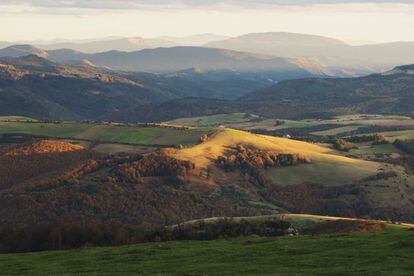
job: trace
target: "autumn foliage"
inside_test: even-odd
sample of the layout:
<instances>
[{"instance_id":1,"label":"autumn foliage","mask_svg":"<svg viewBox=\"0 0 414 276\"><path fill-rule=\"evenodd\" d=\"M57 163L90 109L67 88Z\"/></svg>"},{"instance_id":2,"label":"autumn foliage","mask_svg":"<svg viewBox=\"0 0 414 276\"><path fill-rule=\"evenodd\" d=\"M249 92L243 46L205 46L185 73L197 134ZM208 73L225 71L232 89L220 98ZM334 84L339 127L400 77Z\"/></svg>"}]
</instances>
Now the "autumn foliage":
<instances>
[{"instance_id":1,"label":"autumn foliage","mask_svg":"<svg viewBox=\"0 0 414 276\"><path fill-rule=\"evenodd\" d=\"M172 158L160 152L161 153L154 153L132 162L128 162L124 164L120 165L112 171L111 175L113 180L117 181L141 183L143 177L166 177L170 176L181 177L185 177L190 170L194 169L194 164L188 161L183 161Z\"/></svg>"},{"instance_id":2,"label":"autumn foliage","mask_svg":"<svg viewBox=\"0 0 414 276\"><path fill-rule=\"evenodd\" d=\"M0 157L0 189L10 188L14 185L42 176L44 178L52 177L53 174L59 174L64 173L81 164L87 160L95 157L97 155L79 146L61 142L53 141L38 141L36 142L31 142L20 145L10 147L4 150Z\"/></svg>"},{"instance_id":3,"label":"autumn foliage","mask_svg":"<svg viewBox=\"0 0 414 276\"><path fill-rule=\"evenodd\" d=\"M286 153L282 153L260 150L246 147L242 145L238 145L238 146L228 151L227 155L218 157L216 161L219 167L220 167L226 171L233 171L237 169L250 176L253 181L260 185L264 185L266 181L264 174L265 169L297 165L303 163L310 163L310 159L305 156L298 154Z\"/></svg>"}]
</instances>

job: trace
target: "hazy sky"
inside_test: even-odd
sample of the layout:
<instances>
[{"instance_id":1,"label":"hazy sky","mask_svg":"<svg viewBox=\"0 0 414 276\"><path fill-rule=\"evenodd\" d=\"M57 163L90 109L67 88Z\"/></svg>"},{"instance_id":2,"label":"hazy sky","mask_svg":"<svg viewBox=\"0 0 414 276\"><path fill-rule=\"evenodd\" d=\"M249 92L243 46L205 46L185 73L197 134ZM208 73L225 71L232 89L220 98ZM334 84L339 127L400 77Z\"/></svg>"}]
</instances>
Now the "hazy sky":
<instances>
[{"instance_id":1,"label":"hazy sky","mask_svg":"<svg viewBox=\"0 0 414 276\"><path fill-rule=\"evenodd\" d=\"M379 0L363 1L323 0L221 0L69 0L0 0L0 41L33 40L50 40L56 38L78 39L114 36L133 36L154 37L164 35L172 35L181 36L199 33L215 33L233 36L251 32L283 31L325 35L341 39L361 41L379 41L414 40L414 0L384 1Z\"/></svg>"}]
</instances>

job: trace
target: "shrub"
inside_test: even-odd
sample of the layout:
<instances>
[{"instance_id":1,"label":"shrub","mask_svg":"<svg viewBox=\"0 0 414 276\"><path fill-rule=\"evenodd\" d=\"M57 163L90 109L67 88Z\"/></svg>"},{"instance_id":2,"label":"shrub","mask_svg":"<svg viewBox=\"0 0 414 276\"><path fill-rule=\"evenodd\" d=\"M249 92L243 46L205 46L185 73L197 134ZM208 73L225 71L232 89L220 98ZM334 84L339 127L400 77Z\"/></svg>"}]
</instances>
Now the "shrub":
<instances>
[{"instance_id":1,"label":"shrub","mask_svg":"<svg viewBox=\"0 0 414 276\"><path fill-rule=\"evenodd\" d=\"M333 144L334 148L340 151L349 151L353 149L358 149L358 147L354 144L345 140L346 139L338 138L334 140Z\"/></svg>"}]
</instances>

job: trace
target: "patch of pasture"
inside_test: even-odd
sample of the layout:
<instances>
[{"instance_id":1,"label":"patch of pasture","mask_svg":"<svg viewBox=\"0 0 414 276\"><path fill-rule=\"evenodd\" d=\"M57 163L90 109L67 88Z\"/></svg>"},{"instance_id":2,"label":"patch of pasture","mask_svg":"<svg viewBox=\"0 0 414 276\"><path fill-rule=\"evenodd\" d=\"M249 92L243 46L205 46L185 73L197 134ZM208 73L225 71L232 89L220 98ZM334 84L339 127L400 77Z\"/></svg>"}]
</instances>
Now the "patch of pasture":
<instances>
[{"instance_id":1,"label":"patch of pasture","mask_svg":"<svg viewBox=\"0 0 414 276\"><path fill-rule=\"evenodd\" d=\"M348 162L339 162L335 160L316 160L311 162L313 163L295 166L275 168L267 170L266 175L267 179L271 182L278 185L297 185L305 183L313 183L331 186L350 184L376 174L380 172L381 164L373 162L358 162L354 163Z\"/></svg>"}]
</instances>

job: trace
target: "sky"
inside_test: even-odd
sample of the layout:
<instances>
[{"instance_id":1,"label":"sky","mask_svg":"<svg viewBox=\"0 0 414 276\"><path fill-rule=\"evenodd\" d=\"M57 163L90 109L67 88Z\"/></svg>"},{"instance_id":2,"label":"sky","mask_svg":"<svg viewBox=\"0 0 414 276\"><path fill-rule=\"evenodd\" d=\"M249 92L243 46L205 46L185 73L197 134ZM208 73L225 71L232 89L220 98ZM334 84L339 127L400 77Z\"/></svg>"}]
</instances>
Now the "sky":
<instances>
[{"instance_id":1,"label":"sky","mask_svg":"<svg viewBox=\"0 0 414 276\"><path fill-rule=\"evenodd\" d=\"M322 35L357 43L362 42L414 41L414 0L399 0L395 1L377 0L356 1L332 0L174 0L0 0L0 41L19 41L65 39L83 39L118 36L133 37L182 36L203 33L212 33L233 36L254 32L292 32Z\"/></svg>"}]
</instances>

